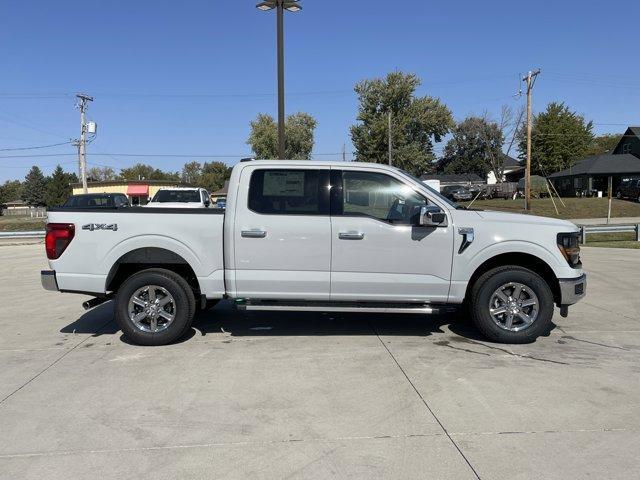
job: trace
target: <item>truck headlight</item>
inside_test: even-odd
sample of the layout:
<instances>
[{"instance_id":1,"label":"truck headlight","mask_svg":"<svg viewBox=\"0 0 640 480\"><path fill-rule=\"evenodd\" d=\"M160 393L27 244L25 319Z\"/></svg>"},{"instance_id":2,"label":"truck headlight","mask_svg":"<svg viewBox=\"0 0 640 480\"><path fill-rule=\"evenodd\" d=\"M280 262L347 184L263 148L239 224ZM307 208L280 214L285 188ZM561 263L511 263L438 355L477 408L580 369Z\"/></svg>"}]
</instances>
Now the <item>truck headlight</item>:
<instances>
[{"instance_id":1,"label":"truck headlight","mask_svg":"<svg viewBox=\"0 0 640 480\"><path fill-rule=\"evenodd\" d=\"M557 236L557 244L562 254L572 268L577 268L581 267L580 252L580 247L579 243L580 239L580 232L574 232L572 233L559 233Z\"/></svg>"}]
</instances>

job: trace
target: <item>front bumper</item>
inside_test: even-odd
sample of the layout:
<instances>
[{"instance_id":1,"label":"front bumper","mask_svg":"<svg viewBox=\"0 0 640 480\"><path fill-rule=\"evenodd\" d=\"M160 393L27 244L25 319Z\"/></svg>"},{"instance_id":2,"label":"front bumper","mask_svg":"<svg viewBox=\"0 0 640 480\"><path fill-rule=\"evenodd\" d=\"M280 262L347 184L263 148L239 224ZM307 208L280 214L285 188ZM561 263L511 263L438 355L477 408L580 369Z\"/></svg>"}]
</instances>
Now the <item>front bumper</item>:
<instances>
[{"instance_id":1,"label":"front bumper","mask_svg":"<svg viewBox=\"0 0 640 480\"><path fill-rule=\"evenodd\" d=\"M586 273L581 276L576 278L566 279L559 279L560 297L560 306L568 306L576 303L586 295L586 288L587 284L586 277Z\"/></svg>"},{"instance_id":2,"label":"front bumper","mask_svg":"<svg viewBox=\"0 0 640 480\"><path fill-rule=\"evenodd\" d=\"M55 271L53 270L41 270L41 284L45 290L55 291L59 291Z\"/></svg>"}]
</instances>

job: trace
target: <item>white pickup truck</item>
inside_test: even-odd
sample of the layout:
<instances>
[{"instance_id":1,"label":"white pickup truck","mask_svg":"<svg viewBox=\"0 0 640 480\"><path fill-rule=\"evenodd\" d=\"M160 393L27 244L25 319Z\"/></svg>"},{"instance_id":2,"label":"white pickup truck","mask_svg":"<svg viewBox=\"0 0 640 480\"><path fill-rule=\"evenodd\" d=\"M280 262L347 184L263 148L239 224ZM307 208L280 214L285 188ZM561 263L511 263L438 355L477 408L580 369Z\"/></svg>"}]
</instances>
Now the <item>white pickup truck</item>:
<instances>
[{"instance_id":1,"label":"white pickup truck","mask_svg":"<svg viewBox=\"0 0 640 480\"><path fill-rule=\"evenodd\" d=\"M160 345L174 341L190 327L195 311L223 298L234 299L238 308L257 310L289 310L433 314L452 305L466 305L477 327L490 340L508 343L528 343L550 329L555 303L563 316L586 292L586 278L580 260L578 228L570 222L542 217L464 209L401 170L380 164L258 160L238 163L231 174L226 210L161 208L87 209L50 209L48 216L46 250L51 270L40 272L44 289L93 295L84 308L91 308L115 296L115 320L129 339L139 344Z\"/></svg>"}]
</instances>

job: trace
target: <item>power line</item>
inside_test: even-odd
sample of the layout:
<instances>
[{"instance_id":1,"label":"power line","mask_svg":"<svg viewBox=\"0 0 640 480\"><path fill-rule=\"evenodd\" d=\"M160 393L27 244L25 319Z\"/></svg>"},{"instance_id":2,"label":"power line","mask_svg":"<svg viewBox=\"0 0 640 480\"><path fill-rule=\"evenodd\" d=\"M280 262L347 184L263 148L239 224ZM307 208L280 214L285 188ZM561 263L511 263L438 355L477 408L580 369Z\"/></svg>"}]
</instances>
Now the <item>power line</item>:
<instances>
[{"instance_id":1,"label":"power line","mask_svg":"<svg viewBox=\"0 0 640 480\"><path fill-rule=\"evenodd\" d=\"M68 145L74 143L71 141L66 141L68 142L64 142L53 144L44 145L27 147L5 148L0 149L0 151L21 151L26 150L41 149L55 147L64 145Z\"/></svg>"},{"instance_id":2,"label":"power line","mask_svg":"<svg viewBox=\"0 0 640 480\"><path fill-rule=\"evenodd\" d=\"M189 98L243 98L266 97L272 97L277 94L269 92L235 93L140 93L133 92L109 93L104 93L97 93L93 96L103 98L120 98L165 99L176 98L180 99ZM75 94L65 93L47 95L29 94L4 94L0 93L0 99L44 99L53 98L68 99ZM286 94L290 96L332 95L341 94L355 94L353 89L348 90L327 90L309 91L293 92Z\"/></svg>"},{"instance_id":3,"label":"power line","mask_svg":"<svg viewBox=\"0 0 640 480\"><path fill-rule=\"evenodd\" d=\"M130 97L143 98L216 98L271 97L276 96L277 92L253 92L209 93L205 92L195 93L174 93L170 92L164 93L134 92L95 92L93 96L103 98L115 98L119 97L126 98ZM73 98L76 93L66 92L49 92L41 93L19 92L5 92L0 94L0 99L51 99L55 98L66 99ZM425 81L424 83L425 87L438 86L454 85L466 83L481 82L497 78L506 78L511 76L511 74L496 74L467 78L462 80L458 79L451 80ZM288 92L286 96L336 95L337 94L356 94L353 88L348 89L324 90L319 90L292 92Z\"/></svg>"},{"instance_id":4,"label":"power line","mask_svg":"<svg viewBox=\"0 0 640 480\"><path fill-rule=\"evenodd\" d=\"M230 154L191 154L187 153L183 154L165 154L143 153L92 153L86 155L89 157L105 156L112 157L139 157L176 158L247 158L253 155L250 153L228 155ZM70 153L54 153L50 154L36 154L32 155L28 154L20 155L2 155L0 158L22 158L53 157L76 156L76 154ZM343 152L312 153L311 156L341 156ZM344 152L348 154L355 154L355 152Z\"/></svg>"},{"instance_id":5,"label":"power line","mask_svg":"<svg viewBox=\"0 0 640 480\"><path fill-rule=\"evenodd\" d=\"M43 133L52 136L60 138L65 138L64 136L54 132L47 131L15 114L11 114L5 111L0 111L0 117L6 117L4 118L0 118L0 120L11 123Z\"/></svg>"},{"instance_id":6,"label":"power line","mask_svg":"<svg viewBox=\"0 0 640 480\"><path fill-rule=\"evenodd\" d=\"M74 165L78 162L74 161L70 161L72 162L61 162L57 164L43 165L36 165L40 168L50 168L55 167L59 165L65 165L74 164ZM17 169L21 169L30 168L30 166L26 165L16 166L18 165L0 165L0 169L7 168Z\"/></svg>"}]
</instances>

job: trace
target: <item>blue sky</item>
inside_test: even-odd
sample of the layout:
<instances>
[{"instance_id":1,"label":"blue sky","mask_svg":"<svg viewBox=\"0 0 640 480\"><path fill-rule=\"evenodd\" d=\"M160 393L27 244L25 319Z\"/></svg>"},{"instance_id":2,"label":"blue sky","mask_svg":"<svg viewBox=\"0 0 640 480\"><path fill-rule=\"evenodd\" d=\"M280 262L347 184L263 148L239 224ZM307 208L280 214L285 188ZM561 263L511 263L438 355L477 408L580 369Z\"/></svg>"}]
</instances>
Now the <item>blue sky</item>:
<instances>
[{"instance_id":1,"label":"blue sky","mask_svg":"<svg viewBox=\"0 0 640 480\"><path fill-rule=\"evenodd\" d=\"M72 95L79 90L95 96L88 115L99 124L99 136L88 148L90 164L110 165L117 169L141 161L174 171L199 154L232 164L249 151L246 141L250 122L259 112L276 113L275 15L257 11L253 0L201 1L19 1L0 0L0 149L61 143L77 136L79 119ZM538 66L543 70L535 87L534 108L539 111L551 100L561 100L594 121L596 132L622 132L627 124L640 124L640 64L637 60L637 33L632 19L640 18L639 2L607 1L470 2L302 0L303 11L285 18L287 112L307 111L318 119L314 152L322 159L339 159L343 143L350 153L349 127L355 120L358 105L352 87L360 79L381 76L395 69L418 74L424 81L418 93L440 97L450 108L457 120L486 110L496 116L502 104L517 106L518 75ZM40 165L47 174L57 162L70 171L76 171L74 147L63 147L0 153L0 181L23 177L32 164ZM178 154L184 157L123 157L112 153ZM32 154L71 154L57 157L36 157ZM8 154L29 156L8 159Z\"/></svg>"}]
</instances>

